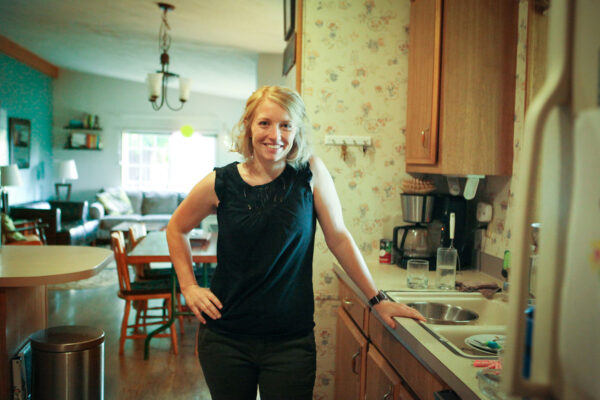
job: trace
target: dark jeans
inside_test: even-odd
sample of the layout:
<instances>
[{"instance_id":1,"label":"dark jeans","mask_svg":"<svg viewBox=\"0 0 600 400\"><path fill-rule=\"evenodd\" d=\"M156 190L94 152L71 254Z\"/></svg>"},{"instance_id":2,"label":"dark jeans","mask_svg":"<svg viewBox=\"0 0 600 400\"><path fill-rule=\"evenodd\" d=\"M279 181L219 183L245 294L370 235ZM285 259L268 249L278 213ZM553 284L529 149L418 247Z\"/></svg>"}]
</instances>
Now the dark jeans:
<instances>
[{"instance_id":1,"label":"dark jeans","mask_svg":"<svg viewBox=\"0 0 600 400\"><path fill-rule=\"evenodd\" d=\"M255 400L258 386L262 400L311 400L314 386L316 370L316 349L314 331L300 338L288 339L270 339L252 338L244 339L232 338L212 331L204 326L201 326L198 339L199 359L213 400Z\"/></svg>"}]
</instances>

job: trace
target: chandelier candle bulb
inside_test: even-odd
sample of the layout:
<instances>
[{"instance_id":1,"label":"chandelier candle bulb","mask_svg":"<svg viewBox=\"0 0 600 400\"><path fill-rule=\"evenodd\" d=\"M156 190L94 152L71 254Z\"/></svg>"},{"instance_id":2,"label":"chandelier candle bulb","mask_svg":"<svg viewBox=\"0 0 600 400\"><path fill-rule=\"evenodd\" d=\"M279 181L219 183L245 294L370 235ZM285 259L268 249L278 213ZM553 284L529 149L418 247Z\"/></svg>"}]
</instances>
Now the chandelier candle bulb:
<instances>
[{"instance_id":1,"label":"chandelier candle bulb","mask_svg":"<svg viewBox=\"0 0 600 400\"><path fill-rule=\"evenodd\" d=\"M189 99L191 87L191 80L188 78L179 77L179 93L180 91L179 98L182 103L183 102L187 101Z\"/></svg>"},{"instance_id":2,"label":"chandelier candle bulb","mask_svg":"<svg viewBox=\"0 0 600 400\"><path fill-rule=\"evenodd\" d=\"M150 101L154 101L160 96L161 92L161 85L163 77L163 73L149 73L147 77L148 81L149 97Z\"/></svg>"}]
</instances>

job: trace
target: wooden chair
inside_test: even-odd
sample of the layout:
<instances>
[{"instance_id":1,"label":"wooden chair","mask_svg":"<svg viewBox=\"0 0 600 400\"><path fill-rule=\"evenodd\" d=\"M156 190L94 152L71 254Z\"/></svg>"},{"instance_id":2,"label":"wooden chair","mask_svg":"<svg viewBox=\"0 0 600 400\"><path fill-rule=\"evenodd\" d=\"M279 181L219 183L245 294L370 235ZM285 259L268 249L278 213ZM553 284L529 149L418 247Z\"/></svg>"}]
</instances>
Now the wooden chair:
<instances>
[{"instance_id":1,"label":"wooden chair","mask_svg":"<svg viewBox=\"0 0 600 400\"><path fill-rule=\"evenodd\" d=\"M136 281L169 280L171 279L171 268L151 269L150 264L144 263L146 264L137 264L133 265L136 272ZM129 237L130 249L135 248L140 241L147 235L146 225L143 223L137 223L130 226L128 231ZM140 318L144 318L148 311L147 302L137 302L137 311L136 321ZM182 311L182 297L180 293L177 294L177 307L179 311ZM184 335L183 316L179 316L178 319L182 336Z\"/></svg>"},{"instance_id":2,"label":"wooden chair","mask_svg":"<svg viewBox=\"0 0 600 400\"><path fill-rule=\"evenodd\" d=\"M171 310L171 286L169 281L163 281L157 280L150 282L138 281L140 282L132 282L130 278L129 269L126 259L125 246L125 240L121 231L111 233L111 241L118 272L119 284L119 289L118 296L125 300L125 306L123 318L121 326L121 332L119 350L119 354L124 354L124 344L126 339L145 339L148 334L136 332L138 328L165 323L168 321ZM164 312L159 316L153 316L147 315L143 322L139 323L136 317L135 324L129 324L129 316L132 302L137 301L147 302L153 299L163 299L166 303L166 313ZM178 354L178 348L177 337L174 325L170 325L170 333L159 333L153 337L170 337L171 339L174 354ZM128 328L133 328L134 332L128 335ZM159 319L155 321L150 321L154 319ZM161 311L165 308L160 307Z\"/></svg>"},{"instance_id":3,"label":"wooden chair","mask_svg":"<svg viewBox=\"0 0 600 400\"><path fill-rule=\"evenodd\" d=\"M14 221L4 213L2 215L2 243L8 245L46 245L46 238L45 231L48 226L46 223L42 223L42 219L34 220L22 220Z\"/></svg>"}]
</instances>

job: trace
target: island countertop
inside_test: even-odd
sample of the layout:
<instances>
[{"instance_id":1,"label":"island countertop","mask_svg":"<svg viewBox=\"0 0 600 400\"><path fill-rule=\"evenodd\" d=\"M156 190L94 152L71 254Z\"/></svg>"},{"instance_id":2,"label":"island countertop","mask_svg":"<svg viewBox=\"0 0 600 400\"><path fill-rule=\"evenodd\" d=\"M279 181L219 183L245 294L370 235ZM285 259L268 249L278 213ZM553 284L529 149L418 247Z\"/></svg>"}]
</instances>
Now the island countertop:
<instances>
[{"instance_id":1,"label":"island countertop","mask_svg":"<svg viewBox=\"0 0 600 400\"><path fill-rule=\"evenodd\" d=\"M113 258L111 250L96 247L80 246L27 246L5 245L0 248L0 287L26 287L69 282L92 277L101 271Z\"/></svg>"}]
</instances>

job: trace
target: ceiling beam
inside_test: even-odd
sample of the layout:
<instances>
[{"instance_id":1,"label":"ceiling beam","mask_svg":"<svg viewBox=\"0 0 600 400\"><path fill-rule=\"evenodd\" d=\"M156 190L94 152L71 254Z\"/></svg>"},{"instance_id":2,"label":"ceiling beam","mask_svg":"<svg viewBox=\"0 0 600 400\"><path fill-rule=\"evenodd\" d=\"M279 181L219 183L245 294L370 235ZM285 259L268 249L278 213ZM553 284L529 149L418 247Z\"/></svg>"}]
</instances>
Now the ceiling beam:
<instances>
[{"instance_id":1,"label":"ceiling beam","mask_svg":"<svg viewBox=\"0 0 600 400\"><path fill-rule=\"evenodd\" d=\"M58 76L58 67L52 64L0 34L0 52L1 52L45 74L52 78L56 79Z\"/></svg>"}]
</instances>

